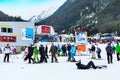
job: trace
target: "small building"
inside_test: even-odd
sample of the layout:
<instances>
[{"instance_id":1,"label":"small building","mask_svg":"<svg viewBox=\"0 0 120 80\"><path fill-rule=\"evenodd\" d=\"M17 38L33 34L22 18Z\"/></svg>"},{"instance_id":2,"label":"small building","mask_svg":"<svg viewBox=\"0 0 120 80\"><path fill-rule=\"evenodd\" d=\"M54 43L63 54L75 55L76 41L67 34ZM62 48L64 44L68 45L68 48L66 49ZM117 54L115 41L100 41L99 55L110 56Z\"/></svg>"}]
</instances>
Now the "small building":
<instances>
[{"instance_id":1,"label":"small building","mask_svg":"<svg viewBox=\"0 0 120 80\"><path fill-rule=\"evenodd\" d=\"M12 45L17 46L26 46L32 44L33 44L34 38L34 23L32 22L0 22L0 46L5 46L8 42L12 47Z\"/></svg>"},{"instance_id":2,"label":"small building","mask_svg":"<svg viewBox=\"0 0 120 80\"><path fill-rule=\"evenodd\" d=\"M56 34L53 27L49 25L40 25L38 26L34 26L36 27L35 30L35 42L40 42L38 41L45 42L52 42L57 41L56 38L57 35Z\"/></svg>"}]
</instances>

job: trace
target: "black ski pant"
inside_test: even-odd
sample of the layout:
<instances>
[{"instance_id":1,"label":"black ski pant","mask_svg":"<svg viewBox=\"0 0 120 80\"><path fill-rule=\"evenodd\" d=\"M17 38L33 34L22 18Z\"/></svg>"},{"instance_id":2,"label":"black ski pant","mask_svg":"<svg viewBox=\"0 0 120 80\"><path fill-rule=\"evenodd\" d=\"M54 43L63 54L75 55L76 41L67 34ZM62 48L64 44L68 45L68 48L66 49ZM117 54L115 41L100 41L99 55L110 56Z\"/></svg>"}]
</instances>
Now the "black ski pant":
<instances>
[{"instance_id":1,"label":"black ski pant","mask_svg":"<svg viewBox=\"0 0 120 80\"><path fill-rule=\"evenodd\" d=\"M87 64L86 68L90 69L88 68L94 68L95 70L96 67L92 61L91 61Z\"/></svg>"},{"instance_id":2,"label":"black ski pant","mask_svg":"<svg viewBox=\"0 0 120 80\"><path fill-rule=\"evenodd\" d=\"M46 55L41 55L40 59L40 63L44 62L43 61L47 62L47 60L45 56Z\"/></svg>"},{"instance_id":3,"label":"black ski pant","mask_svg":"<svg viewBox=\"0 0 120 80\"><path fill-rule=\"evenodd\" d=\"M4 57L4 62L6 62L6 58L7 58L7 62L9 62L9 53L6 53Z\"/></svg>"},{"instance_id":4,"label":"black ski pant","mask_svg":"<svg viewBox=\"0 0 120 80\"><path fill-rule=\"evenodd\" d=\"M112 53L107 53L107 56L108 64L113 63L112 60L113 58Z\"/></svg>"},{"instance_id":5,"label":"black ski pant","mask_svg":"<svg viewBox=\"0 0 120 80\"><path fill-rule=\"evenodd\" d=\"M29 59L29 62L27 63L31 63L31 59L34 64L34 59L32 58L32 54L28 54L24 59L25 60Z\"/></svg>"},{"instance_id":6,"label":"black ski pant","mask_svg":"<svg viewBox=\"0 0 120 80\"><path fill-rule=\"evenodd\" d=\"M120 56L119 58L120 54L118 52L117 54L117 61L119 61L120 60Z\"/></svg>"}]
</instances>

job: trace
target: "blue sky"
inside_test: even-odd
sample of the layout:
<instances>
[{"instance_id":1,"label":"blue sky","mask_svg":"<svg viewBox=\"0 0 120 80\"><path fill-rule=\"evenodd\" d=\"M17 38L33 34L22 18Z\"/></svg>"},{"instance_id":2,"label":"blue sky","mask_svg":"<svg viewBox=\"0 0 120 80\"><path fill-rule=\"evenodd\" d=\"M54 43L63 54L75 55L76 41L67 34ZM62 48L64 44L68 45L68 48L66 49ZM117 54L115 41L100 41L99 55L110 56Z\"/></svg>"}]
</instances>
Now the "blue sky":
<instances>
[{"instance_id":1,"label":"blue sky","mask_svg":"<svg viewBox=\"0 0 120 80\"><path fill-rule=\"evenodd\" d=\"M0 0L0 10L7 14L11 16L20 16L24 19L28 19L34 15L38 15L39 14L43 11L46 10L44 11L48 10L52 9L50 10L54 12L57 8L58 10L58 7L62 5L66 0Z\"/></svg>"}]
</instances>

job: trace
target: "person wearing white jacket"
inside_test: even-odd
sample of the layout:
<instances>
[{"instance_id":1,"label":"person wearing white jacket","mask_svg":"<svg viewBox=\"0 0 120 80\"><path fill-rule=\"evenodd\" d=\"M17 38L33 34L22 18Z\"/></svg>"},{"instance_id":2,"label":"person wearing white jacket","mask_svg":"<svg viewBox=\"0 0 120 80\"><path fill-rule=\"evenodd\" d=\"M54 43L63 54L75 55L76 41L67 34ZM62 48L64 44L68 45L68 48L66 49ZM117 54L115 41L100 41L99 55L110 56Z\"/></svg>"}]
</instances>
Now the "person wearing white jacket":
<instances>
[{"instance_id":1,"label":"person wearing white jacket","mask_svg":"<svg viewBox=\"0 0 120 80\"><path fill-rule=\"evenodd\" d=\"M4 49L5 56L4 57L4 62L6 62L6 58L7 58L7 62L9 62L9 54L11 53L11 49L9 45L10 44L7 44Z\"/></svg>"}]
</instances>

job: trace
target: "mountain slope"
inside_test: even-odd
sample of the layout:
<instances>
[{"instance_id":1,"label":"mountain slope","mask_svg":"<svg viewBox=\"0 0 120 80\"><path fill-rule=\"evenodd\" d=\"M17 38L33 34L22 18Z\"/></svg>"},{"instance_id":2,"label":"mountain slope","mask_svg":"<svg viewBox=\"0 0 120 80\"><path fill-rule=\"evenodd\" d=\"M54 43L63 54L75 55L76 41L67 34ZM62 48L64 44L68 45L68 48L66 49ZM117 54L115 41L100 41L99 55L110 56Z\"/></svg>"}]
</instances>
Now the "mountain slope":
<instances>
[{"instance_id":1,"label":"mountain slope","mask_svg":"<svg viewBox=\"0 0 120 80\"><path fill-rule=\"evenodd\" d=\"M35 24L38 25L44 24L51 25L55 28L55 29L57 32L62 33L62 31L66 31L64 32L67 33L71 32L75 29L79 28L81 29L85 29L87 30L89 34L94 34L100 32L113 32L117 31L119 35L120 30L118 30L118 29L120 25L120 11L119 7L120 3L120 0L74 0L72 3L72 0L67 0L55 13L46 19L38 23ZM66 3L70 3L66 5Z\"/></svg>"},{"instance_id":2,"label":"mountain slope","mask_svg":"<svg viewBox=\"0 0 120 80\"><path fill-rule=\"evenodd\" d=\"M24 21L24 20L20 18L22 17L15 17L9 16L1 11L0 12L0 21Z\"/></svg>"},{"instance_id":3,"label":"mountain slope","mask_svg":"<svg viewBox=\"0 0 120 80\"><path fill-rule=\"evenodd\" d=\"M94 27L99 28L97 29L101 32L116 32L117 30L119 36L120 34L120 29L119 31L120 25L120 7L119 9L120 5L120 0L111 0L110 4L102 11L95 17L98 17L98 24Z\"/></svg>"}]
</instances>

